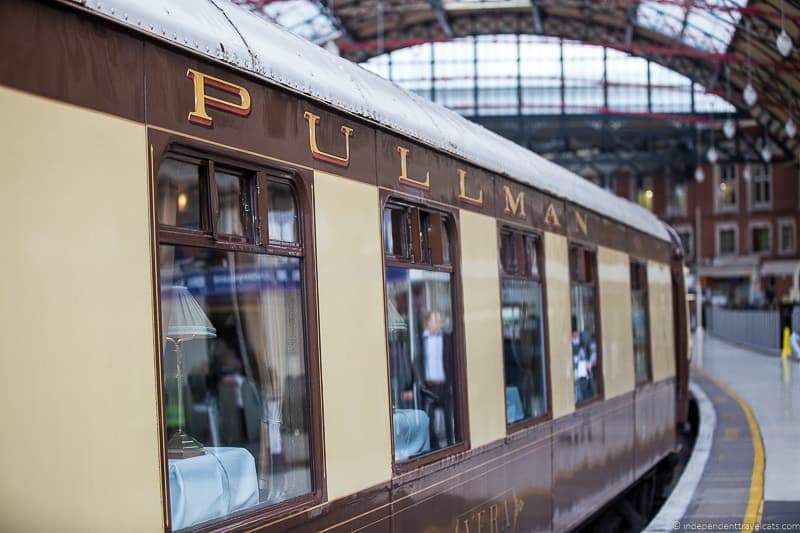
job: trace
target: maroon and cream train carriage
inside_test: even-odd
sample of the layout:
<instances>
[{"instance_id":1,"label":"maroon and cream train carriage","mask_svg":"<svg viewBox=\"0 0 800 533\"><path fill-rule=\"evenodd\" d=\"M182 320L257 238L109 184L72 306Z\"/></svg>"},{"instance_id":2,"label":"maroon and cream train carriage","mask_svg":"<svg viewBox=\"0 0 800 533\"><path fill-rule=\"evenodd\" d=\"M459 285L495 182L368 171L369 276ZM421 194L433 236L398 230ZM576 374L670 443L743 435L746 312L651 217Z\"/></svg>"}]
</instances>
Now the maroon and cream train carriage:
<instances>
[{"instance_id":1,"label":"maroon and cream train carriage","mask_svg":"<svg viewBox=\"0 0 800 533\"><path fill-rule=\"evenodd\" d=\"M687 374L685 312L680 259L663 227L653 216L553 164L221 0L55 2L6 0L0 1L0 97L4 248L0 279L3 425L0 530L304 529L318 531L495 531L566 530L579 524L651 470L674 448L675 424L685 416Z\"/></svg>"}]
</instances>

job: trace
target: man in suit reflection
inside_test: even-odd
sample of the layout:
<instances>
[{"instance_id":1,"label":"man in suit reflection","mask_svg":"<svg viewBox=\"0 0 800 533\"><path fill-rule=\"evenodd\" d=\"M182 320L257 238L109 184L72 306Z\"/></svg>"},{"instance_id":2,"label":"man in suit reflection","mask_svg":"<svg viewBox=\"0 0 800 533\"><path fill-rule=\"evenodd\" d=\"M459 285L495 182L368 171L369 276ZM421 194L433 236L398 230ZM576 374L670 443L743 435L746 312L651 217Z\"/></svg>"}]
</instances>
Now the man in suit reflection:
<instances>
[{"instance_id":1,"label":"man in suit reflection","mask_svg":"<svg viewBox=\"0 0 800 533\"><path fill-rule=\"evenodd\" d=\"M419 373L422 382L423 404L430 421L431 446L435 449L442 448L455 443L452 378L454 380L452 335L444 332L444 319L441 312L432 309L425 318L425 327L421 335L422 356L420 363Z\"/></svg>"}]
</instances>

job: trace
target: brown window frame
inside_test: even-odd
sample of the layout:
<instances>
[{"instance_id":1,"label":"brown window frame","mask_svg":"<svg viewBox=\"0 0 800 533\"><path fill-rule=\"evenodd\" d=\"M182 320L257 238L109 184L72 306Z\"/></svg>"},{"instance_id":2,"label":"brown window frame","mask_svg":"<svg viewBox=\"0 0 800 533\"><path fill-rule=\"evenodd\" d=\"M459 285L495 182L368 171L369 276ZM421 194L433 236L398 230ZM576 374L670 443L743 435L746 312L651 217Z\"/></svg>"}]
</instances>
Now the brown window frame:
<instances>
[{"instance_id":1,"label":"brown window frame","mask_svg":"<svg viewBox=\"0 0 800 533\"><path fill-rule=\"evenodd\" d=\"M651 343L652 339L652 332L649 305L649 280L647 270L647 260L637 257L630 257L630 290L632 296L634 291L634 265L641 269L641 275L638 282L641 286L638 290L644 292L646 345L647 375L645 380L638 382L636 380L636 366L635 343L635 338L631 337L634 341L634 380L635 388L639 388L645 386L653 381L653 364Z\"/></svg>"},{"instance_id":2,"label":"brown window frame","mask_svg":"<svg viewBox=\"0 0 800 533\"><path fill-rule=\"evenodd\" d=\"M463 293L461 281L458 210L422 199L399 194L393 191L382 191L380 198L381 244L383 263L384 312L388 313L388 301L386 297L386 267L412 268L452 274L452 301L453 319L455 382L454 404L457 409L456 417L461 429L461 440L449 447L427 453L402 462L395 461L395 451L393 417L389 414L392 465L394 476L403 475L468 450L470 446L466 366L465 331L463 321ZM412 217L409 221L411 243L409 257L401 257L386 253L383 241L383 212L387 208L397 207L432 213L438 213L444 223L448 224L450 264L434 264L432 257L430 262L425 262L425 252L422 248L423 236L418 232L419 227ZM389 338L388 325L384 319L385 329L388 382L391 383L388 338ZM392 408L391 385L388 391L390 408Z\"/></svg>"},{"instance_id":3,"label":"brown window frame","mask_svg":"<svg viewBox=\"0 0 800 533\"><path fill-rule=\"evenodd\" d=\"M602 307L600 299L598 268L598 254L596 245L574 240L568 240L568 257L570 304L570 316L572 304L572 288L575 283L585 286L593 286L595 293L595 297L596 339L595 339L599 372L598 394L593 398L575 402L575 411L585 407L605 400L604 371L602 341L602 322L601 311ZM592 281L588 282L581 280L576 281L572 266L572 249L581 250L583 254L591 254ZM573 374L573 392L575 378ZM573 356L570 352L570 362ZM584 267L587 265L584 260Z\"/></svg>"},{"instance_id":4,"label":"brown window frame","mask_svg":"<svg viewBox=\"0 0 800 533\"><path fill-rule=\"evenodd\" d=\"M539 282L541 286L542 300L542 329L545 364L545 377L547 409L545 413L537 417L526 418L509 424L505 410L507 400L506 396L505 371L504 375L504 415L506 419L506 435L510 435L552 419L552 393L550 371L549 329L546 285L544 236L542 232L519 228L503 222L498 222L498 252L500 275L500 299L502 312L502 279L521 279ZM513 271L506 268L503 261L502 238L504 234L511 236L514 242L515 262ZM532 239L537 250L537 274L531 274L530 259L527 253L528 248L524 246L525 239ZM520 270L519 258L521 254L525 263Z\"/></svg>"},{"instance_id":5,"label":"brown window frame","mask_svg":"<svg viewBox=\"0 0 800 533\"><path fill-rule=\"evenodd\" d=\"M154 324L156 335L156 372L162 376L163 346L160 311L160 245L172 245L211 248L221 250L293 257L301 259L301 278L307 390L311 479L312 487L309 493L272 505L245 511L193 530L202 531L237 530L242 528L263 527L288 516L327 501L327 491L324 454L317 298L312 190L313 173L274 164L267 165L259 158L246 156L235 151L156 131L149 131L151 165L150 188L151 218L154 229L152 242L155 313ZM207 206L210 226L201 230L160 224L157 218L157 178L160 165L166 159L176 159L191 162L206 162L255 176L251 196L254 206L254 223L253 242L242 242L239 236L215 233L216 187L212 172L206 171ZM269 186L270 182L290 185L296 203L298 222L297 243L270 240L268 229ZM164 516L166 529L171 531L171 499L168 482L167 438L163 382L158 378L158 417Z\"/></svg>"}]
</instances>

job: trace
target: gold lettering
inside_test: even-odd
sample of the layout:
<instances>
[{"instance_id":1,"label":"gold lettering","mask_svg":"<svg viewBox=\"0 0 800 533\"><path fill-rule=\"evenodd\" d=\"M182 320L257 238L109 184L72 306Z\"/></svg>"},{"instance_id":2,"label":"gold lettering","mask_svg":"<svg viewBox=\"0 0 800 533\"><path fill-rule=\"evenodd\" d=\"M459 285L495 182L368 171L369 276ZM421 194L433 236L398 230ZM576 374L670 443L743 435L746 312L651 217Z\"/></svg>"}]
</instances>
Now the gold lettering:
<instances>
[{"instance_id":1,"label":"gold lettering","mask_svg":"<svg viewBox=\"0 0 800 533\"><path fill-rule=\"evenodd\" d=\"M425 181L416 180L408 176L407 167L407 157L409 153L409 149L397 145L397 150L400 155L401 161L401 172L399 177L399 181L404 184L413 187L426 191L430 190L430 175L427 171Z\"/></svg>"},{"instance_id":2,"label":"gold lettering","mask_svg":"<svg viewBox=\"0 0 800 533\"><path fill-rule=\"evenodd\" d=\"M561 228L561 224L559 219L555 208L553 203L550 203L547 208L545 213L544 222L550 225Z\"/></svg>"},{"instance_id":3,"label":"gold lettering","mask_svg":"<svg viewBox=\"0 0 800 533\"><path fill-rule=\"evenodd\" d=\"M320 160L343 167L349 166L350 156L350 138L353 134L353 129L344 125L341 126L341 132L345 138L345 156L343 157L322 151L319 147L317 141L317 126L321 117L310 112L304 112L304 118L308 121L310 149L313 157Z\"/></svg>"},{"instance_id":4,"label":"gold lettering","mask_svg":"<svg viewBox=\"0 0 800 533\"><path fill-rule=\"evenodd\" d=\"M193 69L187 69L187 77L193 81L194 87L194 101L195 109L187 115L190 122L212 128L213 119L208 113L206 107L211 107L241 116L249 115L251 108L251 98L249 92L243 87L202 73ZM206 87L213 87L219 90L239 97L239 103L223 100L206 94Z\"/></svg>"},{"instance_id":5,"label":"gold lettering","mask_svg":"<svg viewBox=\"0 0 800 533\"><path fill-rule=\"evenodd\" d=\"M483 531L482 526L483 525L482 521L482 517L486 512L485 508L484 510L481 510L476 514L477 518L477 533L481 533Z\"/></svg>"},{"instance_id":6,"label":"gold lettering","mask_svg":"<svg viewBox=\"0 0 800 533\"><path fill-rule=\"evenodd\" d=\"M499 533L499 509L498 504L492 504L489 509L489 519L490 533Z\"/></svg>"},{"instance_id":7,"label":"gold lettering","mask_svg":"<svg viewBox=\"0 0 800 533\"><path fill-rule=\"evenodd\" d=\"M504 507L505 523L505 528L510 528L511 526L509 508L508 503L509 505L509 501L510 500L506 499L503 502Z\"/></svg>"},{"instance_id":8,"label":"gold lettering","mask_svg":"<svg viewBox=\"0 0 800 533\"><path fill-rule=\"evenodd\" d=\"M504 212L513 214L523 219L527 218L525 211L525 195L524 191L520 191L515 198L508 186L503 186L505 195L505 205ZM517 214L518 208L520 212Z\"/></svg>"},{"instance_id":9,"label":"gold lettering","mask_svg":"<svg viewBox=\"0 0 800 533\"><path fill-rule=\"evenodd\" d=\"M579 230L585 235L587 235L588 231L587 219L578 211L575 211L576 222Z\"/></svg>"},{"instance_id":10,"label":"gold lettering","mask_svg":"<svg viewBox=\"0 0 800 533\"><path fill-rule=\"evenodd\" d=\"M459 184L460 185L458 199L464 203L479 207L483 205L483 190L481 189L477 197L471 197L466 194L466 183L467 171L458 168Z\"/></svg>"}]
</instances>

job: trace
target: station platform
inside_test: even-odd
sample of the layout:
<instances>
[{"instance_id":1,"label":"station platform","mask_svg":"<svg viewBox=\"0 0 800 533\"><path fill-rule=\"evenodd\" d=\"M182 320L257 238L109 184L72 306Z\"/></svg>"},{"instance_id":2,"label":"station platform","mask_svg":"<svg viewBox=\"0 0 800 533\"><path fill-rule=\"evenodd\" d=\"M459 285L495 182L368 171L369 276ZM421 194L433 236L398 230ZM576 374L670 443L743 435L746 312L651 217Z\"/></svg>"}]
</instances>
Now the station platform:
<instances>
[{"instance_id":1,"label":"station platform","mask_svg":"<svg viewBox=\"0 0 800 533\"><path fill-rule=\"evenodd\" d=\"M702 352L694 350L691 389L699 410L700 425L692 456L671 496L646 531L800 531L800 364L743 348L706 335Z\"/></svg>"}]
</instances>

